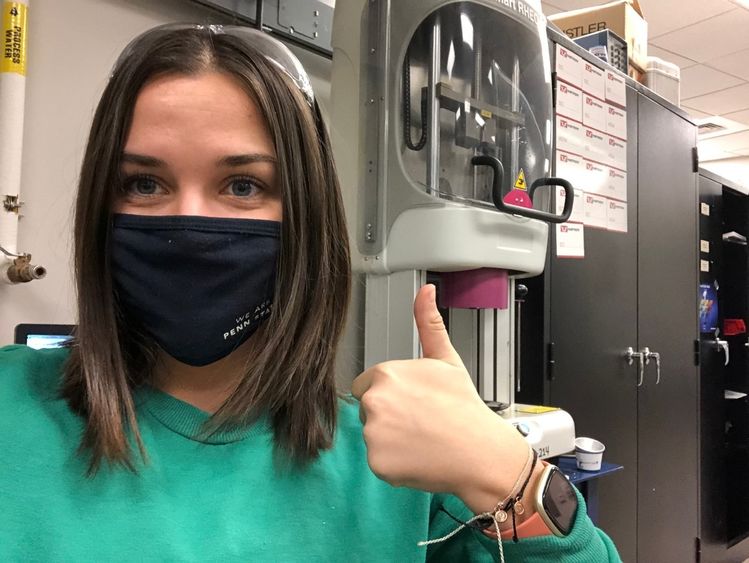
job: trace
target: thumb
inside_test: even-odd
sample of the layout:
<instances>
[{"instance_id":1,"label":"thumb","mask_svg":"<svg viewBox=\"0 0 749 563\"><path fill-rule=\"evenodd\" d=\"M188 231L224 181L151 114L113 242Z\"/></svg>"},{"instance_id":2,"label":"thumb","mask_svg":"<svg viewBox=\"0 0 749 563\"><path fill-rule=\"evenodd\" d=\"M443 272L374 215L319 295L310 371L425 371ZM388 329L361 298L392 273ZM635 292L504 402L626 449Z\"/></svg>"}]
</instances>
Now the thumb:
<instances>
[{"instance_id":1,"label":"thumb","mask_svg":"<svg viewBox=\"0 0 749 563\"><path fill-rule=\"evenodd\" d=\"M464 367L463 362L451 343L441 315L437 308L435 297L436 290L434 285L428 284L421 288L415 299L414 306L414 316L418 331L424 357L441 360L457 367Z\"/></svg>"}]
</instances>

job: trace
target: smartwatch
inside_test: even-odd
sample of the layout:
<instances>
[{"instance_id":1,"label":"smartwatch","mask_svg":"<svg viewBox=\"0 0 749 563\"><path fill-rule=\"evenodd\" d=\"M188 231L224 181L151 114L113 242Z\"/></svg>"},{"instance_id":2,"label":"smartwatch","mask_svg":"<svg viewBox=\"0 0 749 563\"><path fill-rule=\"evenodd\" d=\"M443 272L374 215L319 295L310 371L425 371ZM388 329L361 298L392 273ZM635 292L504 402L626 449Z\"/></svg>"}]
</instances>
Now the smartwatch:
<instances>
[{"instance_id":1,"label":"smartwatch","mask_svg":"<svg viewBox=\"0 0 749 563\"><path fill-rule=\"evenodd\" d=\"M575 519L578 507L578 499L575 489L566 476L555 465L547 465L539 480L534 499L535 509L549 529L554 535L561 536L569 535Z\"/></svg>"}]
</instances>

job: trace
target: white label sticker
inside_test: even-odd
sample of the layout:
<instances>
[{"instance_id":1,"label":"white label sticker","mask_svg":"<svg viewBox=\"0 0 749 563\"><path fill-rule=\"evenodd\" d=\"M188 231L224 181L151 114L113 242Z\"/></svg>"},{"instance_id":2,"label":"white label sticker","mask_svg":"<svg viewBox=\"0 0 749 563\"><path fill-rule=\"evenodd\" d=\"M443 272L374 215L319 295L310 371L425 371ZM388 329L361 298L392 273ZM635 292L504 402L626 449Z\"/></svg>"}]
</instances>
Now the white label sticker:
<instances>
[{"instance_id":1,"label":"white label sticker","mask_svg":"<svg viewBox=\"0 0 749 563\"><path fill-rule=\"evenodd\" d=\"M574 153L580 155L586 150L587 143L584 130L582 125L565 117L556 116L556 145L558 149Z\"/></svg>"},{"instance_id":2,"label":"white label sticker","mask_svg":"<svg viewBox=\"0 0 749 563\"><path fill-rule=\"evenodd\" d=\"M607 200L607 228L612 231L625 233L628 231L627 224L627 204L623 202L612 200Z\"/></svg>"},{"instance_id":3,"label":"white label sticker","mask_svg":"<svg viewBox=\"0 0 749 563\"><path fill-rule=\"evenodd\" d=\"M622 106L626 106L626 87L624 77L613 71L607 69L606 74L606 99Z\"/></svg>"},{"instance_id":4,"label":"white label sticker","mask_svg":"<svg viewBox=\"0 0 749 563\"><path fill-rule=\"evenodd\" d=\"M557 150L555 164L555 175L569 181L575 189L582 189L586 178L586 173L584 160L581 156Z\"/></svg>"},{"instance_id":5,"label":"white label sticker","mask_svg":"<svg viewBox=\"0 0 749 563\"><path fill-rule=\"evenodd\" d=\"M557 114L562 115L579 122L583 122L583 94L581 90L563 82L558 82L557 93Z\"/></svg>"},{"instance_id":6,"label":"white label sticker","mask_svg":"<svg viewBox=\"0 0 749 563\"><path fill-rule=\"evenodd\" d=\"M627 139L627 133L626 110L610 104L606 104L606 127L605 131L610 135L623 139Z\"/></svg>"},{"instance_id":7,"label":"white label sticker","mask_svg":"<svg viewBox=\"0 0 749 563\"><path fill-rule=\"evenodd\" d=\"M606 196L622 201L627 201L627 174L626 172L609 167L606 185L603 192Z\"/></svg>"},{"instance_id":8,"label":"white label sticker","mask_svg":"<svg viewBox=\"0 0 749 563\"><path fill-rule=\"evenodd\" d=\"M557 43L556 54L556 67L557 77L579 88L582 87L582 81L583 63L582 59Z\"/></svg>"},{"instance_id":9,"label":"white label sticker","mask_svg":"<svg viewBox=\"0 0 749 563\"><path fill-rule=\"evenodd\" d=\"M585 150L583 154L587 159L599 162L607 162L608 154L607 140L608 136L594 129L587 127L583 127L586 142L585 146Z\"/></svg>"},{"instance_id":10,"label":"white label sticker","mask_svg":"<svg viewBox=\"0 0 749 563\"><path fill-rule=\"evenodd\" d=\"M584 225L592 227L606 229L607 227L607 199L593 194L584 193L584 208L585 216Z\"/></svg>"},{"instance_id":11,"label":"white label sticker","mask_svg":"<svg viewBox=\"0 0 749 563\"><path fill-rule=\"evenodd\" d=\"M586 173L585 182L579 186L587 192L597 194L604 195L605 189L607 183L608 167L595 161L586 160L584 161Z\"/></svg>"},{"instance_id":12,"label":"white label sticker","mask_svg":"<svg viewBox=\"0 0 749 563\"><path fill-rule=\"evenodd\" d=\"M703 272L709 272L710 270L710 264L708 261L704 260L700 260L700 271Z\"/></svg>"},{"instance_id":13,"label":"white label sticker","mask_svg":"<svg viewBox=\"0 0 749 563\"><path fill-rule=\"evenodd\" d=\"M606 135L605 145L606 147L606 155L604 160L610 165L621 170L626 170L627 166L627 145L626 141L610 136Z\"/></svg>"},{"instance_id":14,"label":"white label sticker","mask_svg":"<svg viewBox=\"0 0 749 563\"><path fill-rule=\"evenodd\" d=\"M571 215L568 221L572 223L583 223L585 218L584 201L584 193L582 190L574 189L574 201ZM564 189L558 188L556 200L556 214L561 216L566 199L566 194Z\"/></svg>"},{"instance_id":15,"label":"white label sticker","mask_svg":"<svg viewBox=\"0 0 749 563\"><path fill-rule=\"evenodd\" d=\"M703 253L710 253L710 242L705 240L700 240L700 251Z\"/></svg>"},{"instance_id":16,"label":"white label sticker","mask_svg":"<svg viewBox=\"0 0 749 563\"><path fill-rule=\"evenodd\" d=\"M584 226L580 224L565 223L556 225L556 256L562 258L584 258Z\"/></svg>"},{"instance_id":17,"label":"white label sticker","mask_svg":"<svg viewBox=\"0 0 749 563\"><path fill-rule=\"evenodd\" d=\"M701 214L706 216L710 216L710 207L707 203L702 203L700 204Z\"/></svg>"},{"instance_id":18,"label":"white label sticker","mask_svg":"<svg viewBox=\"0 0 749 563\"><path fill-rule=\"evenodd\" d=\"M583 99L583 124L600 131L605 131L607 122L607 104L588 94L584 94Z\"/></svg>"},{"instance_id":19,"label":"white label sticker","mask_svg":"<svg viewBox=\"0 0 749 563\"><path fill-rule=\"evenodd\" d=\"M582 87L583 91L602 100L605 99L606 91L605 84L606 84L604 71L591 63L585 61L583 65L582 82Z\"/></svg>"}]
</instances>

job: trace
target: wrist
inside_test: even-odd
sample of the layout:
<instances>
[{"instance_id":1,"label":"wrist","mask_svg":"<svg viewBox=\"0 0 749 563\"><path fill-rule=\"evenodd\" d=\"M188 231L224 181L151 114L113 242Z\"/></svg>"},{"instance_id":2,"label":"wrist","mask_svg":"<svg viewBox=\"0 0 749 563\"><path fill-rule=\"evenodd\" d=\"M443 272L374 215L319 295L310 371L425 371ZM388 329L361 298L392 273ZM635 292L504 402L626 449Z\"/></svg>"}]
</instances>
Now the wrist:
<instances>
[{"instance_id":1,"label":"wrist","mask_svg":"<svg viewBox=\"0 0 749 563\"><path fill-rule=\"evenodd\" d=\"M519 486L518 479L522 482L526 477L531 454L528 443L514 428L492 414L494 424L486 426L491 429L490 439L485 439L483 446L473 453L471 461L466 460L465 467L470 470L460 482L460 486L455 488L453 492L476 514L494 511L499 503L508 497ZM536 482L538 476L535 472L537 465L526 488L529 488Z\"/></svg>"}]
</instances>

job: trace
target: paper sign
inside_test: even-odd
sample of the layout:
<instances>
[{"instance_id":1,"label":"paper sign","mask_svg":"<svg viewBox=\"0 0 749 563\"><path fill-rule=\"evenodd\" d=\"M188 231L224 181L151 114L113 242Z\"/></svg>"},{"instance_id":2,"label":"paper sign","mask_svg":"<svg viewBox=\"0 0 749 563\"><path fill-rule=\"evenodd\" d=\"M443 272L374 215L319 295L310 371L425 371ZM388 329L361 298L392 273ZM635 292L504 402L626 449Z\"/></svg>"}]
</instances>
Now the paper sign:
<instances>
[{"instance_id":1,"label":"paper sign","mask_svg":"<svg viewBox=\"0 0 749 563\"><path fill-rule=\"evenodd\" d=\"M565 223L556 225L556 255L560 258L584 258L584 226L580 224Z\"/></svg>"},{"instance_id":2,"label":"paper sign","mask_svg":"<svg viewBox=\"0 0 749 563\"><path fill-rule=\"evenodd\" d=\"M602 131L606 131L607 115L607 104L588 94L583 94L583 124L589 127Z\"/></svg>"},{"instance_id":3,"label":"paper sign","mask_svg":"<svg viewBox=\"0 0 749 563\"><path fill-rule=\"evenodd\" d=\"M607 182L602 193L608 197L616 199L620 201L627 201L627 174L626 172L609 167L608 170Z\"/></svg>"},{"instance_id":4,"label":"paper sign","mask_svg":"<svg viewBox=\"0 0 749 563\"><path fill-rule=\"evenodd\" d=\"M607 69L606 74L606 88L605 86L606 95L605 96L606 100L624 107L626 106L626 87L624 77L613 71Z\"/></svg>"},{"instance_id":5,"label":"paper sign","mask_svg":"<svg viewBox=\"0 0 749 563\"><path fill-rule=\"evenodd\" d=\"M626 203L613 200L607 200L607 230L625 233L627 232L627 205Z\"/></svg>"},{"instance_id":6,"label":"paper sign","mask_svg":"<svg viewBox=\"0 0 749 563\"><path fill-rule=\"evenodd\" d=\"M606 91L605 84L606 84L604 71L591 63L585 62L583 64L582 81L582 90L587 93L596 97L601 100L605 100Z\"/></svg>"},{"instance_id":7,"label":"paper sign","mask_svg":"<svg viewBox=\"0 0 749 563\"><path fill-rule=\"evenodd\" d=\"M707 203L702 203L700 204L701 214L706 216L710 216L710 207Z\"/></svg>"},{"instance_id":8,"label":"paper sign","mask_svg":"<svg viewBox=\"0 0 749 563\"><path fill-rule=\"evenodd\" d=\"M627 136L627 131L626 110L610 104L606 104L606 126L605 130L607 134L626 140Z\"/></svg>"},{"instance_id":9,"label":"paper sign","mask_svg":"<svg viewBox=\"0 0 749 563\"><path fill-rule=\"evenodd\" d=\"M620 170L626 170L627 166L626 141L606 135L605 144L606 142L606 155L604 161L608 164Z\"/></svg>"},{"instance_id":10,"label":"paper sign","mask_svg":"<svg viewBox=\"0 0 749 563\"><path fill-rule=\"evenodd\" d=\"M584 203L584 194L583 190L574 189L574 201L571 215L568 221L574 223L583 223L585 218ZM566 199L566 194L564 189L558 188L555 199L556 203L556 214L561 216Z\"/></svg>"},{"instance_id":11,"label":"paper sign","mask_svg":"<svg viewBox=\"0 0 749 563\"><path fill-rule=\"evenodd\" d=\"M583 105L583 94L581 90L563 82L559 82L557 89L557 106L556 108L557 114L565 116L582 123L583 119L582 103Z\"/></svg>"},{"instance_id":12,"label":"paper sign","mask_svg":"<svg viewBox=\"0 0 749 563\"><path fill-rule=\"evenodd\" d=\"M584 159L580 156L562 151L556 151L555 171L555 175L569 181L574 188L581 188L585 182L586 174Z\"/></svg>"},{"instance_id":13,"label":"paper sign","mask_svg":"<svg viewBox=\"0 0 749 563\"><path fill-rule=\"evenodd\" d=\"M703 253L710 253L710 245L709 241L704 240L700 240L700 251Z\"/></svg>"},{"instance_id":14,"label":"paper sign","mask_svg":"<svg viewBox=\"0 0 749 563\"><path fill-rule=\"evenodd\" d=\"M606 195L604 194L607 184L609 167L591 160L585 160L584 164L586 172L585 178L585 182L578 187L584 189L586 193L592 193L602 195Z\"/></svg>"},{"instance_id":15,"label":"paper sign","mask_svg":"<svg viewBox=\"0 0 749 563\"><path fill-rule=\"evenodd\" d=\"M704 260L700 260L700 271L702 272L706 272L706 273L710 271L710 264L708 261Z\"/></svg>"},{"instance_id":16,"label":"paper sign","mask_svg":"<svg viewBox=\"0 0 749 563\"><path fill-rule=\"evenodd\" d=\"M555 65L558 78L563 80L579 88L582 87L582 81L583 63L582 59L557 43L556 50L556 60Z\"/></svg>"},{"instance_id":17,"label":"paper sign","mask_svg":"<svg viewBox=\"0 0 749 563\"><path fill-rule=\"evenodd\" d=\"M570 152L581 155L585 152L587 143L584 130L581 124L560 116L556 116L556 147L561 150Z\"/></svg>"},{"instance_id":18,"label":"paper sign","mask_svg":"<svg viewBox=\"0 0 749 563\"><path fill-rule=\"evenodd\" d=\"M599 162L609 162L607 140L609 137L605 134L597 130L583 126L586 144L583 154L585 158Z\"/></svg>"},{"instance_id":19,"label":"paper sign","mask_svg":"<svg viewBox=\"0 0 749 563\"><path fill-rule=\"evenodd\" d=\"M592 227L606 229L607 227L607 199L593 194L585 193L584 198L584 214L585 212L584 225Z\"/></svg>"}]
</instances>

